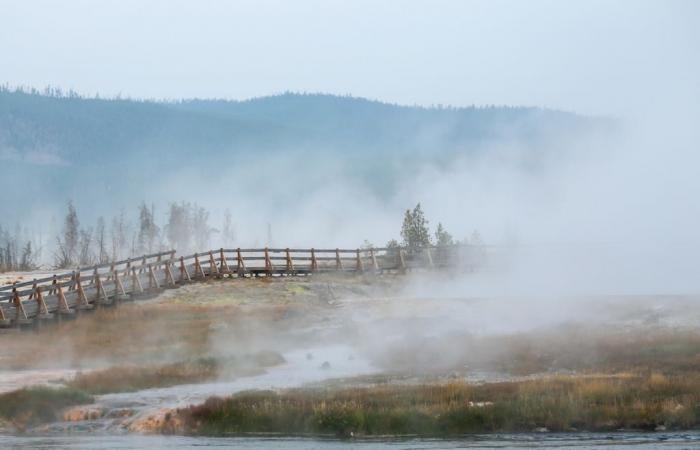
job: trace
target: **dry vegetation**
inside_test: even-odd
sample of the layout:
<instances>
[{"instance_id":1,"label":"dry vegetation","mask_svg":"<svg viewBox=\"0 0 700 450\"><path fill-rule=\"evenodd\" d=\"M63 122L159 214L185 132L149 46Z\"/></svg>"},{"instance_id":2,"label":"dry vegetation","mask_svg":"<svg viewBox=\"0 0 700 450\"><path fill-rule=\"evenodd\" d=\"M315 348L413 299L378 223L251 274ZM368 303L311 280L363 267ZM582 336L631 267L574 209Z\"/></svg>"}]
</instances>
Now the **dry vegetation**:
<instances>
[{"instance_id":1,"label":"dry vegetation","mask_svg":"<svg viewBox=\"0 0 700 450\"><path fill-rule=\"evenodd\" d=\"M69 406L88 404L93 402L93 397L79 390L64 388L57 389L45 387L36 387L0 394L0 418L9 422L17 429L21 430L29 426L54 421L60 419L60 412Z\"/></svg>"},{"instance_id":2,"label":"dry vegetation","mask_svg":"<svg viewBox=\"0 0 700 450\"><path fill-rule=\"evenodd\" d=\"M417 372L438 373L457 371L483 370L519 376L558 371L589 372L655 371L672 374L689 372L700 373L700 331L684 329L675 330L660 328L619 330L591 325L525 333L479 337L466 334L419 340L410 346L397 346L381 353L380 365L388 370L413 373Z\"/></svg>"},{"instance_id":3,"label":"dry vegetation","mask_svg":"<svg viewBox=\"0 0 700 450\"><path fill-rule=\"evenodd\" d=\"M181 288L156 301L139 302L82 314L77 319L48 324L34 332L0 335L0 362L3 368L15 370L31 368L44 368L59 367L83 369L116 365L162 364L189 360L212 355L212 345L220 336L244 349L253 337L261 339L274 332L296 326L306 317L310 306L305 300L312 295L304 295L305 290L297 286L253 280L239 282L211 282L207 284ZM206 290L208 302L201 301L200 297ZM237 354L236 348L232 347L231 351Z\"/></svg>"},{"instance_id":4,"label":"dry vegetation","mask_svg":"<svg viewBox=\"0 0 700 450\"><path fill-rule=\"evenodd\" d=\"M250 376L262 373L266 367L270 367L284 362L284 357L274 352L260 352L251 355L223 360L212 358L201 358L189 361L160 365L132 366L119 366L77 374L75 378L66 382L67 386L92 394L102 394L120 392L131 392L149 388L164 387L209 381L225 376L229 379L238 376Z\"/></svg>"},{"instance_id":5,"label":"dry vegetation","mask_svg":"<svg viewBox=\"0 0 700 450\"><path fill-rule=\"evenodd\" d=\"M575 324L520 333L479 336L457 328L449 332L424 332L403 319L430 313L431 304L421 300L385 297L394 288L384 280L318 278L313 279L212 281L167 292L156 299L88 313L76 320L55 323L32 332L0 335L0 364L9 369L55 367L84 369L61 390L21 390L0 396L0 420L10 417L18 428L54 419L61 408L92 401L91 395L139 390L256 374L281 362L283 351L319 345L319 341L357 345L383 373L357 387L356 380L339 380L320 387L273 392L247 392L225 399L213 398L201 405L169 413L160 431L211 434L242 433L270 433L328 435L406 435L442 436L473 432L528 431L543 427L551 431L673 428L684 429L700 427L700 331L693 328L631 324ZM623 318L631 311L646 322L648 308L620 309ZM472 384L462 381L482 371L488 383ZM401 338L377 340L389 328ZM358 311L366 321L354 320ZM364 336L366 330L379 332Z\"/></svg>"},{"instance_id":6,"label":"dry vegetation","mask_svg":"<svg viewBox=\"0 0 700 450\"><path fill-rule=\"evenodd\" d=\"M541 428L553 431L638 429L653 430L661 426L671 429L688 429L700 426L700 379L699 375L670 377L659 374L642 375L624 374L619 376L555 377L528 381L474 385L463 383L414 386L388 386L337 390L315 389L297 389L280 392L262 391L242 393L226 399L212 398L201 405L179 410L167 418L162 431L212 435L246 433L266 433L350 436L403 435L443 436L477 432L513 432L530 431Z\"/></svg>"}]
</instances>

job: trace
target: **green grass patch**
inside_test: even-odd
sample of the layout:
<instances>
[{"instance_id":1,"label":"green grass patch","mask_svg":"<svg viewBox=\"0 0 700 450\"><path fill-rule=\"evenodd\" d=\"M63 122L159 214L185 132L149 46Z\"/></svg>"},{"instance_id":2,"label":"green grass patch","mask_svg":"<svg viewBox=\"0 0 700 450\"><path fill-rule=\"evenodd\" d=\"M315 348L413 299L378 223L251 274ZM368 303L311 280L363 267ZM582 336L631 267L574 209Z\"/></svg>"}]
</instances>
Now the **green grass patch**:
<instances>
[{"instance_id":1,"label":"green grass patch","mask_svg":"<svg viewBox=\"0 0 700 450\"><path fill-rule=\"evenodd\" d=\"M203 404L179 410L173 416L185 433L211 435L257 433L276 433L290 435L307 435L362 436L396 435L448 436L470 433L503 432L527 432L543 427L551 431L638 429L652 430L661 425L671 429L691 429L700 426L700 375L671 378L656 374L643 376L626 374L617 376L555 377L542 380L474 385L462 383L414 386L387 386L338 390L316 389L296 389L279 392L267 391L244 392L225 399L211 398Z\"/></svg>"},{"instance_id":2,"label":"green grass patch","mask_svg":"<svg viewBox=\"0 0 700 450\"><path fill-rule=\"evenodd\" d=\"M64 409L72 406L93 403L93 397L79 389L70 388L32 387L11 392L0 394L0 417L16 426L23 427L59 420L59 413Z\"/></svg>"}]
</instances>

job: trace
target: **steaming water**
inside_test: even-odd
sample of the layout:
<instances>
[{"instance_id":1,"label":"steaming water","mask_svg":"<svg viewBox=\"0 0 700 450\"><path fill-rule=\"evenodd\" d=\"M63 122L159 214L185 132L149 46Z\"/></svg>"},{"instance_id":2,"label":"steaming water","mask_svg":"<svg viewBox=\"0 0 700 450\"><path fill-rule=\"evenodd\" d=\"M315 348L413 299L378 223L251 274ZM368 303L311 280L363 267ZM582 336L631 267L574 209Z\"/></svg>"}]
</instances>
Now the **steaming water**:
<instances>
[{"instance_id":1,"label":"steaming water","mask_svg":"<svg viewBox=\"0 0 700 450\"><path fill-rule=\"evenodd\" d=\"M52 433L79 432L119 432L135 422L165 409L180 407L200 403L211 396L228 396L241 391L253 389L270 389L298 387L306 383L318 382L327 379L351 377L379 372L367 360L359 356L351 347L343 345L333 345L291 351L284 354L285 364L268 369L264 374L227 381L183 385L125 393L118 393L99 396L95 404L88 407L106 411L99 419L76 422L63 422L51 424L44 429ZM121 414L126 410L130 414Z\"/></svg>"},{"instance_id":2,"label":"steaming water","mask_svg":"<svg viewBox=\"0 0 700 450\"><path fill-rule=\"evenodd\" d=\"M605 448L610 450L631 448L649 450L653 449L676 450L696 448L700 445L700 433L668 434L651 433L629 434L624 433L571 435L567 434L537 435L497 435L475 436L457 440L424 440L349 441L278 438L210 438L169 436L109 435L92 435L52 437L28 437L0 436L0 448L25 449L85 449L120 450L150 448L155 450L162 449L174 449L179 450L219 448L258 449L278 449L282 450L354 448L370 450L487 448L509 449L536 448L575 449L580 450Z\"/></svg>"},{"instance_id":3,"label":"steaming water","mask_svg":"<svg viewBox=\"0 0 700 450\"><path fill-rule=\"evenodd\" d=\"M0 436L0 448L25 449L79 449L122 450L147 448L152 449L174 449L178 450L220 448L295 450L310 449L360 448L369 450L486 448L513 449L525 448L588 449L655 449L678 450L700 447L700 432L680 433L641 433L523 434L477 435L454 440L423 439L351 440L253 437L245 438L216 438L127 434L123 430L130 420L115 418L85 422L56 424L47 431L63 435L25 436ZM165 407L175 407L199 402L212 395L226 395L246 389L293 387L330 378L349 377L377 372L367 360L357 356L351 347L336 345L293 351L285 354L286 363L261 375L224 382L177 386L169 388L146 390L134 393L112 394L100 397L98 405L108 409L131 408L138 411L135 417L143 416ZM325 362L329 362L330 368L322 368Z\"/></svg>"}]
</instances>

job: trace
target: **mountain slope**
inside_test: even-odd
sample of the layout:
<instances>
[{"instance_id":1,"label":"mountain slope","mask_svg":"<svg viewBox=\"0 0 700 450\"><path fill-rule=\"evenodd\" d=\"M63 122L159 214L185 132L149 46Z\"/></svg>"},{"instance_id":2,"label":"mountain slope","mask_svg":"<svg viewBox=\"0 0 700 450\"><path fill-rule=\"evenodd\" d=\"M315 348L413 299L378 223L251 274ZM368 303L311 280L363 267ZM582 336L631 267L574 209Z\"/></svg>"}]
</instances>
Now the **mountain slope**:
<instances>
[{"instance_id":1,"label":"mountain slope","mask_svg":"<svg viewBox=\"0 0 700 450\"><path fill-rule=\"evenodd\" d=\"M535 108L490 107L484 108L430 108L399 106L357 98L315 94L286 94L243 101L199 100L160 102L47 96L3 89L0 93L0 162L4 171L0 183L6 205L53 205L71 198L80 203L150 201L149 192L159 190L159 174L177 174L192 181L186 192L199 194L198 180L222 177L229 171L235 171L238 177L263 178L280 172L291 173L303 178L325 170L356 181L379 195L388 195L401 177L426 166L449 167L455 160L480 154L495 146L516 145L528 161L537 161L538 154L554 149L561 139L579 139L607 126L605 121L580 117L574 114ZM177 200L181 192L158 192L167 201ZM236 189L245 193L246 186L241 182Z\"/></svg>"}]
</instances>

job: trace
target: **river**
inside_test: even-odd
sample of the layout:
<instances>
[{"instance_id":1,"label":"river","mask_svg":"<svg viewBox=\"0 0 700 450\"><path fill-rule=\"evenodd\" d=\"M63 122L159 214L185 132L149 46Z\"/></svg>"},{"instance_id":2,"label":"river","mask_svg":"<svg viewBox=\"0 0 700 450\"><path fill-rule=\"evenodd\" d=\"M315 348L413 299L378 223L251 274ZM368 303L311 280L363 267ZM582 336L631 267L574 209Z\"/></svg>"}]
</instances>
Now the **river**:
<instances>
[{"instance_id":1,"label":"river","mask_svg":"<svg viewBox=\"0 0 700 450\"><path fill-rule=\"evenodd\" d=\"M152 449L198 450L218 448L290 450L307 449L313 450L355 448L368 450L469 449L487 448L492 449L512 449L535 448L570 449L584 450L589 449L638 449L649 450L654 449L675 450L700 448L700 431L687 433L622 433L602 434L598 433L568 434L528 434L480 435L451 440L426 439L396 440L329 440L290 438L214 438L173 436L115 435L33 436L0 436L0 448L17 450L28 449L48 449L55 450L90 449L109 450Z\"/></svg>"}]
</instances>

